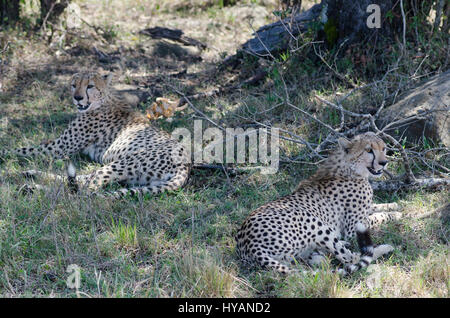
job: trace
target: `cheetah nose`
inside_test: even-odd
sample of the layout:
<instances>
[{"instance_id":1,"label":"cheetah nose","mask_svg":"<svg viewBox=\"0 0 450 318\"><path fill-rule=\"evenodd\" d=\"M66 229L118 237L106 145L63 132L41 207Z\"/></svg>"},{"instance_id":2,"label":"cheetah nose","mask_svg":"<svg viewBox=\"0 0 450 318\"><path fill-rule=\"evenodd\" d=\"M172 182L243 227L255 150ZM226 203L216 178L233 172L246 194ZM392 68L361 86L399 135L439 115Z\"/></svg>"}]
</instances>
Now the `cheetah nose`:
<instances>
[{"instance_id":1,"label":"cheetah nose","mask_svg":"<svg viewBox=\"0 0 450 318\"><path fill-rule=\"evenodd\" d=\"M83 99L83 98L84 97L78 95L74 96L74 99L77 101L79 101Z\"/></svg>"},{"instance_id":2,"label":"cheetah nose","mask_svg":"<svg viewBox=\"0 0 450 318\"><path fill-rule=\"evenodd\" d=\"M389 162L387 161L380 161L379 164L383 166L387 166L385 165Z\"/></svg>"}]
</instances>

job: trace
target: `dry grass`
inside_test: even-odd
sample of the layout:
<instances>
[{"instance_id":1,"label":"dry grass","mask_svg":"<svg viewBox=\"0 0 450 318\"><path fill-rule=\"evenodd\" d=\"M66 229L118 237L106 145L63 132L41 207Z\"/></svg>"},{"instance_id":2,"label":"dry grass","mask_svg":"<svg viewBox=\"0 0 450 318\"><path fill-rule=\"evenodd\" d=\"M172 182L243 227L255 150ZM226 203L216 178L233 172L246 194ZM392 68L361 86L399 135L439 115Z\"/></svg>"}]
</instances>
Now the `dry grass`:
<instances>
[{"instance_id":1,"label":"dry grass","mask_svg":"<svg viewBox=\"0 0 450 318\"><path fill-rule=\"evenodd\" d=\"M449 191L425 192L376 193L376 202L397 202L405 207L403 220L387 225L374 235L375 242L391 244L397 248L392 255L375 263L369 270L347 278L338 277L330 271L336 264L331 261L316 274L295 274L285 277L268 271L241 267L234 251L234 234L245 217L255 208L292 191L300 180L314 171L315 163L302 157L305 152L303 145L284 140L280 143L282 159L287 161L276 175L246 174L229 179L219 172L195 171L185 189L151 198L111 201L98 198L72 197L67 194L63 185L42 181L52 189L49 193L17 194L17 190L27 181L19 173L27 168L63 172L62 161L10 158L1 162L0 187L0 295L6 297L76 297L76 292L66 286L67 266L77 264L81 269L81 286L79 296L100 297L448 297L449 285L448 249L450 228L449 221L434 214L426 218L419 217L448 203ZM176 97L171 86L187 94L200 92L228 82L235 83L254 74L256 64L265 62L270 72L268 78L257 86L240 89L225 95L196 101L195 105L214 120L230 127L242 126L255 120L262 123L273 123L314 143L328 132L286 104L274 107L288 91L291 102L331 125L339 126L339 117L314 99L315 93L332 100L336 93L345 94L350 90L324 66L315 64L308 57L308 48L284 62L271 64L266 61L244 60L240 70L215 71L215 64L251 37L252 29L272 21L276 1L240 1L238 6L220 7L207 0L183 1L106 1L76 0L86 21L107 31L108 42L85 23L75 34L56 32L50 45L42 37L26 31L14 30L0 32L0 48L8 41L11 47L2 57L0 108L0 146L6 148L35 144L58 135L74 115L68 96L67 81L72 74L81 69L94 69L114 73L117 87L138 88L149 93L151 102L158 96ZM382 99L385 95L408 87L408 72L416 70L420 61L405 59L398 72L387 77L383 87L375 86L360 90L345 101L345 107L356 110L362 105ZM187 35L205 43L209 47L202 52L167 41L153 40L137 31L154 25L183 29ZM192 110L177 115L171 123L159 119L155 124L170 131L177 127L190 127L197 116ZM354 70L351 59L334 65L331 53L326 59L342 73L365 84L369 77ZM426 74L443 61L438 49L416 75ZM111 62L100 62L92 50L93 46L111 56ZM91 171L96 165L75 157L82 171ZM175 78L168 75L185 70L188 76ZM393 50L391 59L397 59Z\"/></svg>"}]
</instances>

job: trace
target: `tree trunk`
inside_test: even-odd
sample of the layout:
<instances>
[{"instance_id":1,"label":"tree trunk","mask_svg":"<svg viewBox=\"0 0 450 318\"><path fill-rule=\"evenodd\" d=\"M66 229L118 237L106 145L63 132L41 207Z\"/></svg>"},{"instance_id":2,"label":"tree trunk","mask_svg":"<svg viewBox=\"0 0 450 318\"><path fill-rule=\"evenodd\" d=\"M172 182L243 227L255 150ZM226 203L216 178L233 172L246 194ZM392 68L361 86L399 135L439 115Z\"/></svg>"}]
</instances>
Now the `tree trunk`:
<instances>
[{"instance_id":1,"label":"tree trunk","mask_svg":"<svg viewBox=\"0 0 450 318\"><path fill-rule=\"evenodd\" d=\"M274 54L286 50L289 45L289 41L294 37L298 36L301 32L305 32L313 21L315 21L319 16L322 9L322 4L316 4L308 10L300 13L292 17L287 18L262 27L256 31L255 36L242 45L242 50L251 54L262 56L266 56L270 54Z\"/></svg>"},{"instance_id":2,"label":"tree trunk","mask_svg":"<svg viewBox=\"0 0 450 318\"><path fill-rule=\"evenodd\" d=\"M368 43L373 44L381 39L393 40L397 34L402 41L403 27L410 28L414 18L425 23L433 4L433 0L324 0L305 11L262 27L256 31L255 36L244 44L242 49L248 53L265 56L283 51L289 48L289 42L312 26L319 25L319 37L325 41L330 47L343 45L347 46L353 43Z\"/></svg>"},{"instance_id":3,"label":"tree trunk","mask_svg":"<svg viewBox=\"0 0 450 318\"><path fill-rule=\"evenodd\" d=\"M40 25L47 22L47 21L51 22L55 22L57 19L64 11L70 2L70 0L63 0L59 2L57 1L59 0L40 0L40 6L41 4L40 13Z\"/></svg>"},{"instance_id":4,"label":"tree trunk","mask_svg":"<svg viewBox=\"0 0 450 318\"><path fill-rule=\"evenodd\" d=\"M18 0L0 0L0 25L11 25L18 21L20 16L20 1Z\"/></svg>"},{"instance_id":5,"label":"tree trunk","mask_svg":"<svg viewBox=\"0 0 450 318\"><path fill-rule=\"evenodd\" d=\"M328 4L327 17L335 22L338 30L338 44L347 41L351 43L358 42L365 42L374 41L378 38L392 38L397 34L402 34L404 28L410 28L414 18L425 23L435 0L360 0L356 1L352 0L323 0L322 2ZM374 26L374 20L379 11L379 18L379 26ZM379 6L376 9L374 5Z\"/></svg>"},{"instance_id":6,"label":"tree trunk","mask_svg":"<svg viewBox=\"0 0 450 318\"><path fill-rule=\"evenodd\" d=\"M387 13L394 8L393 6L396 1L392 0L324 0L323 3L327 6L326 15L326 21L324 27L325 37L330 45L337 43L338 45L344 42L352 43L370 38L374 39L377 35L392 36L393 31L393 27L386 17Z\"/></svg>"}]
</instances>

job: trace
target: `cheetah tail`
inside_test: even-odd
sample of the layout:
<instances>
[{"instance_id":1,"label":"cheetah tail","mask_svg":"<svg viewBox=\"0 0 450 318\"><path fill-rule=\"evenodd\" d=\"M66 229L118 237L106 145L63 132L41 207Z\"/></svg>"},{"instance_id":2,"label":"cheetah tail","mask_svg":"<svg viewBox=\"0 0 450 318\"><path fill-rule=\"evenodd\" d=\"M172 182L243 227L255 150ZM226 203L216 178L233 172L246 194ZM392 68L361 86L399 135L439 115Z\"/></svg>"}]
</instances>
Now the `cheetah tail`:
<instances>
[{"instance_id":1,"label":"cheetah tail","mask_svg":"<svg viewBox=\"0 0 450 318\"><path fill-rule=\"evenodd\" d=\"M68 187L71 192L74 193L78 192L79 188L76 178L76 169L72 161L69 161L66 169L68 180Z\"/></svg>"},{"instance_id":2,"label":"cheetah tail","mask_svg":"<svg viewBox=\"0 0 450 318\"><path fill-rule=\"evenodd\" d=\"M351 264L345 265L343 269L339 269L338 273L342 274L347 275L366 267L370 265L374 258L373 253L374 255L374 247L371 238L369 229L359 222L356 226L356 233L358 245L361 252L361 258L357 264Z\"/></svg>"}]
</instances>

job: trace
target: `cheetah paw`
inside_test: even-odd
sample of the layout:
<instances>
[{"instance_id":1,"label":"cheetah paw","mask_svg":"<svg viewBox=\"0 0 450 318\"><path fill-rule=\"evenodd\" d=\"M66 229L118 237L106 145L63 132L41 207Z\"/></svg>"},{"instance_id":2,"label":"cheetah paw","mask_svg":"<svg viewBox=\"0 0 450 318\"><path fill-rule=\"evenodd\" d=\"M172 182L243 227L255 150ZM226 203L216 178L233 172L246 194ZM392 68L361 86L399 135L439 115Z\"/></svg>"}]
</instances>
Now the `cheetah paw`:
<instances>
[{"instance_id":1,"label":"cheetah paw","mask_svg":"<svg viewBox=\"0 0 450 318\"><path fill-rule=\"evenodd\" d=\"M24 195L29 195L34 193L36 189L36 187L32 185L26 184L24 184L19 188L18 193Z\"/></svg>"},{"instance_id":2,"label":"cheetah paw","mask_svg":"<svg viewBox=\"0 0 450 318\"><path fill-rule=\"evenodd\" d=\"M398 221L396 220L400 220L403 216L404 215L400 212L389 212L389 215L393 218L391 219Z\"/></svg>"},{"instance_id":3,"label":"cheetah paw","mask_svg":"<svg viewBox=\"0 0 450 318\"><path fill-rule=\"evenodd\" d=\"M373 257L374 260L382 256L392 252L394 249L391 245L385 244L377 246L374 248Z\"/></svg>"},{"instance_id":4,"label":"cheetah paw","mask_svg":"<svg viewBox=\"0 0 450 318\"><path fill-rule=\"evenodd\" d=\"M318 253L314 253L312 254L311 254L307 261L308 265L313 266L319 265L323 263L326 259L326 257L322 254Z\"/></svg>"},{"instance_id":5,"label":"cheetah paw","mask_svg":"<svg viewBox=\"0 0 450 318\"><path fill-rule=\"evenodd\" d=\"M28 178L33 178L39 174L39 171L35 170L32 169L32 170L23 171L21 174L25 177Z\"/></svg>"},{"instance_id":6,"label":"cheetah paw","mask_svg":"<svg viewBox=\"0 0 450 318\"><path fill-rule=\"evenodd\" d=\"M345 248L349 249L351 247L351 243L347 241L341 240L338 242L343 245Z\"/></svg>"},{"instance_id":7,"label":"cheetah paw","mask_svg":"<svg viewBox=\"0 0 450 318\"><path fill-rule=\"evenodd\" d=\"M42 190L48 190L48 188L42 185L38 184L28 185L30 184L25 184L19 188L18 193L25 195L29 195L37 191Z\"/></svg>"}]
</instances>

